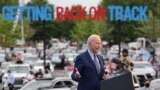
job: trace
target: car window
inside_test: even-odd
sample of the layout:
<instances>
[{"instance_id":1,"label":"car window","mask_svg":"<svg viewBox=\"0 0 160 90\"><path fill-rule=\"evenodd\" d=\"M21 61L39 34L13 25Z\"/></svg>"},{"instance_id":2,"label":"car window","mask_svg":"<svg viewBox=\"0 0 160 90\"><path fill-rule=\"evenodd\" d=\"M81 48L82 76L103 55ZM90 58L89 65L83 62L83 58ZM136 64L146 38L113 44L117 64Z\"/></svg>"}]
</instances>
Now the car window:
<instances>
[{"instance_id":1,"label":"car window","mask_svg":"<svg viewBox=\"0 0 160 90\"><path fill-rule=\"evenodd\" d=\"M71 81L64 81L64 83L66 87L70 87L74 85L73 84Z\"/></svg>"},{"instance_id":2,"label":"car window","mask_svg":"<svg viewBox=\"0 0 160 90\"><path fill-rule=\"evenodd\" d=\"M153 80L153 78L151 74L146 74L147 79L152 80Z\"/></svg>"},{"instance_id":3,"label":"car window","mask_svg":"<svg viewBox=\"0 0 160 90\"><path fill-rule=\"evenodd\" d=\"M144 86L144 82L146 79L144 75L137 75L137 77L140 83L140 86L143 87Z\"/></svg>"},{"instance_id":4,"label":"car window","mask_svg":"<svg viewBox=\"0 0 160 90\"><path fill-rule=\"evenodd\" d=\"M137 83L137 81L134 75L133 77L134 83Z\"/></svg>"},{"instance_id":5,"label":"car window","mask_svg":"<svg viewBox=\"0 0 160 90\"><path fill-rule=\"evenodd\" d=\"M63 82L59 81L60 82L56 82L56 84L52 87L55 88L60 88L64 87L64 86Z\"/></svg>"},{"instance_id":6,"label":"car window","mask_svg":"<svg viewBox=\"0 0 160 90\"><path fill-rule=\"evenodd\" d=\"M136 63L135 65L134 63L134 68L145 68L148 67L146 68L152 67L151 64L147 63Z\"/></svg>"},{"instance_id":7,"label":"car window","mask_svg":"<svg viewBox=\"0 0 160 90\"><path fill-rule=\"evenodd\" d=\"M27 66L11 66L13 67L9 67L9 70L13 72L14 73L28 73L29 71L29 67Z\"/></svg>"}]
</instances>

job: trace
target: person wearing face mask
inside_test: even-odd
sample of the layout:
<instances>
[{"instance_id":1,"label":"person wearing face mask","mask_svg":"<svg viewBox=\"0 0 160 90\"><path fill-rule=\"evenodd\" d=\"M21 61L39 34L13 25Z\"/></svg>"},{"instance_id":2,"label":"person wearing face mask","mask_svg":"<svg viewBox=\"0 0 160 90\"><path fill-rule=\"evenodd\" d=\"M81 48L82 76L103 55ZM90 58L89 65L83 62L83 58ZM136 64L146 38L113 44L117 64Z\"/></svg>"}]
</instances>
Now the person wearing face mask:
<instances>
[{"instance_id":1,"label":"person wearing face mask","mask_svg":"<svg viewBox=\"0 0 160 90\"><path fill-rule=\"evenodd\" d=\"M121 62L125 65L124 66L123 68L127 70L131 71L133 64L131 60L131 58L128 54L128 50L127 49L123 49L122 54L122 56L120 58Z\"/></svg>"},{"instance_id":2,"label":"person wearing face mask","mask_svg":"<svg viewBox=\"0 0 160 90\"><path fill-rule=\"evenodd\" d=\"M145 80L144 85L140 90L156 90L152 88L150 86L150 81L149 80Z\"/></svg>"}]
</instances>

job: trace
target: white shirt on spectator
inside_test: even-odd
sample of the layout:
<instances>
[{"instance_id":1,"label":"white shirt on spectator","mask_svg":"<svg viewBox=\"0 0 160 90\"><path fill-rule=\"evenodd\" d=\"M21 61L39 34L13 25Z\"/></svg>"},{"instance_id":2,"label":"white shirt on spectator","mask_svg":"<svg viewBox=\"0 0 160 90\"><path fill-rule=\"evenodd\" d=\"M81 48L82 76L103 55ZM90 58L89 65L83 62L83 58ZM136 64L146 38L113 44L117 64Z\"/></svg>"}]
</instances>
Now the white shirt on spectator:
<instances>
[{"instance_id":1,"label":"white shirt on spectator","mask_svg":"<svg viewBox=\"0 0 160 90\"><path fill-rule=\"evenodd\" d=\"M10 84L14 84L15 80L15 78L13 74L11 73L9 73L7 79L7 83Z\"/></svg>"}]
</instances>

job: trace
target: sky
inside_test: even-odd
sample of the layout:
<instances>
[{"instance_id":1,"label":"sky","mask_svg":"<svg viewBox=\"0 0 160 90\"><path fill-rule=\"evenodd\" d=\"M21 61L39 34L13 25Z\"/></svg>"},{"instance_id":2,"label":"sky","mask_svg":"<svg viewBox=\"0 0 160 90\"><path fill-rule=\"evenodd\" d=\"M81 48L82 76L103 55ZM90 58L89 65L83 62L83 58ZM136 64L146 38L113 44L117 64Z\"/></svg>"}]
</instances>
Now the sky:
<instances>
[{"instance_id":1,"label":"sky","mask_svg":"<svg viewBox=\"0 0 160 90\"><path fill-rule=\"evenodd\" d=\"M48 0L48 1L56 6L62 6L66 7L67 6L78 5L87 6L85 7L97 6L99 4L100 0Z\"/></svg>"},{"instance_id":2,"label":"sky","mask_svg":"<svg viewBox=\"0 0 160 90\"><path fill-rule=\"evenodd\" d=\"M100 2L102 0L49 0L47 1L55 6L59 6L64 7L68 6L66 7L70 6L69 7L73 5L79 5L86 6L88 8L92 6L97 6ZM31 1L29 0L24 0L26 4L28 1Z\"/></svg>"}]
</instances>

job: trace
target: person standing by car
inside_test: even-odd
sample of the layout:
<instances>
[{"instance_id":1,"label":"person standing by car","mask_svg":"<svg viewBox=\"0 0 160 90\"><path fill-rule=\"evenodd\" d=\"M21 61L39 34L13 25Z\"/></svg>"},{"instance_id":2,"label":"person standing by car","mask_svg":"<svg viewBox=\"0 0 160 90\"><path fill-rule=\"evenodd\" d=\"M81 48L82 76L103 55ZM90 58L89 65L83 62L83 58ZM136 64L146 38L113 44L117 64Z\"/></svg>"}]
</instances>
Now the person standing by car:
<instances>
[{"instance_id":1,"label":"person standing by car","mask_svg":"<svg viewBox=\"0 0 160 90\"><path fill-rule=\"evenodd\" d=\"M129 58L128 51L127 49L123 49L122 54L122 56L120 58L121 62L125 65L122 67L126 70L127 70L131 71L133 64L131 58L130 56Z\"/></svg>"},{"instance_id":2,"label":"person standing by car","mask_svg":"<svg viewBox=\"0 0 160 90\"><path fill-rule=\"evenodd\" d=\"M144 85L140 90L156 90L152 88L150 86L150 80L145 80Z\"/></svg>"},{"instance_id":3,"label":"person standing by car","mask_svg":"<svg viewBox=\"0 0 160 90\"><path fill-rule=\"evenodd\" d=\"M74 66L72 62L68 61L67 64L67 68L68 76L71 77L71 75L74 70Z\"/></svg>"},{"instance_id":4,"label":"person standing by car","mask_svg":"<svg viewBox=\"0 0 160 90\"><path fill-rule=\"evenodd\" d=\"M61 69L64 69L65 63L65 58L66 58L63 52L60 56L61 60Z\"/></svg>"},{"instance_id":5,"label":"person standing by car","mask_svg":"<svg viewBox=\"0 0 160 90\"><path fill-rule=\"evenodd\" d=\"M14 76L9 69L8 72L7 82L9 90L13 90L14 88L15 77Z\"/></svg>"},{"instance_id":6,"label":"person standing by car","mask_svg":"<svg viewBox=\"0 0 160 90\"><path fill-rule=\"evenodd\" d=\"M77 56L75 62L75 66L74 66L75 68L73 72L71 77L72 77L73 80L78 82L78 89L76 90L100 90L100 82L101 80L105 80L109 77L107 76L109 75L105 74L104 63L104 61L101 55L98 54L101 48L101 40L100 36L96 35L91 35L88 39L87 41L88 49L84 52Z\"/></svg>"},{"instance_id":7,"label":"person standing by car","mask_svg":"<svg viewBox=\"0 0 160 90\"><path fill-rule=\"evenodd\" d=\"M33 71L30 71L26 76L25 78L24 76L23 83L25 84L34 79L34 75Z\"/></svg>"},{"instance_id":8,"label":"person standing by car","mask_svg":"<svg viewBox=\"0 0 160 90\"><path fill-rule=\"evenodd\" d=\"M38 79L43 78L43 74L42 69L38 69L40 70L36 73L35 74L35 78Z\"/></svg>"},{"instance_id":9,"label":"person standing by car","mask_svg":"<svg viewBox=\"0 0 160 90\"><path fill-rule=\"evenodd\" d=\"M51 71L50 67L50 63L46 63L45 68L43 69L48 69L46 70Z\"/></svg>"}]
</instances>

